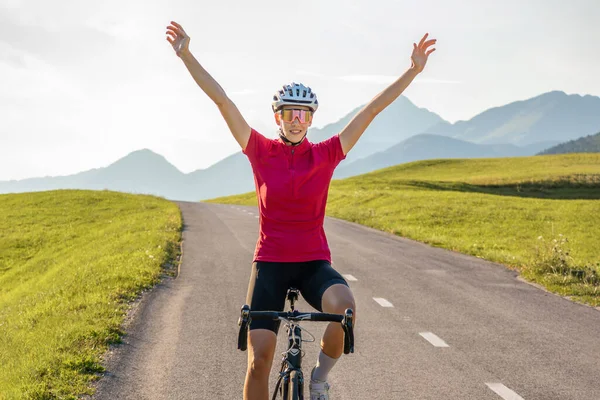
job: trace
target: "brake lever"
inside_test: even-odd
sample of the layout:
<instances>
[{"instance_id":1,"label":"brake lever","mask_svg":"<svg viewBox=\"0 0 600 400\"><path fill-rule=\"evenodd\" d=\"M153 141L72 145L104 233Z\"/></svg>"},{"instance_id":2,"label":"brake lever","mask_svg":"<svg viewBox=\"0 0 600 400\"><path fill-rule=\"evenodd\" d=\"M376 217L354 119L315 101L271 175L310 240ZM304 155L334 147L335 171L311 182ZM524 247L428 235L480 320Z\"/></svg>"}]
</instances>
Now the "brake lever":
<instances>
[{"instance_id":1,"label":"brake lever","mask_svg":"<svg viewBox=\"0 0 600 400\"><path fill-rule=\"evenodd\" d=\"M345 316L342 322L342 326L344 331L344 354L354 353L354 346L353 323L353 310L349 308L345 310Z\"/></svg>"},{"instance_id":2,"label":"brake lever","mask_svg":"<svg viewBox=\"0 0 600 400\"><path fill-rule=\"evenodd\" d=\"M241 307L241 313L238 322L238 326L240 326L238 337L238 349L242 351L246 351L247 347L247 336L248 326L250 322L250 308L247 304Z\"/></svg>"}]
</instances>

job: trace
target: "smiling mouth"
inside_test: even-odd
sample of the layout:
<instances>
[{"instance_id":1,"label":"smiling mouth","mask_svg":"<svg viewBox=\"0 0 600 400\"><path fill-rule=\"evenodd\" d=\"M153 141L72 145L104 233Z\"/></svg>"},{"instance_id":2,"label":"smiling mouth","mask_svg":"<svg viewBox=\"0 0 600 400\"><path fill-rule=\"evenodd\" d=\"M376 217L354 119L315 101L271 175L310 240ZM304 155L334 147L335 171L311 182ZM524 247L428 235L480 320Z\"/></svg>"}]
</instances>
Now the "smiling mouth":
<instances>
[{"instance_id":1,"label":"smiling mouth","mask_svg":"<svg viewBox=\"0 0 600 400\"><path fill-rule=\"evenodd\" d=\"M302 131L300 130L290 130L291 133L296 134L300 133Z\"/></svg>"}]
</instances>

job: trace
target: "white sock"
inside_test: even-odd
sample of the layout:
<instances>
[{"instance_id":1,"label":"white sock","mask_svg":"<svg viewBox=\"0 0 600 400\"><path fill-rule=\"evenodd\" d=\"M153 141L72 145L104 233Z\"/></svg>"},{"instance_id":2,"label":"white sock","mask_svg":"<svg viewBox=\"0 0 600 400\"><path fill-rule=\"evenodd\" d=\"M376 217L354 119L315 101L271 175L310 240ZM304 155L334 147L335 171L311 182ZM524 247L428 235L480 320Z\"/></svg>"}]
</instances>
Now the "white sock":
<instances>
[{"instance_id":1,"label":"white sock","mask_svg":"<svg viewBox=\"0 0 600 400\"><path fill-rule=\"evenodd\" d=\"M317 381L326 382L328 374L337 362L339 358L335 359L328 356L320 350L316 366L312 375L311 379Z\"/></svg>"}]
</instances>

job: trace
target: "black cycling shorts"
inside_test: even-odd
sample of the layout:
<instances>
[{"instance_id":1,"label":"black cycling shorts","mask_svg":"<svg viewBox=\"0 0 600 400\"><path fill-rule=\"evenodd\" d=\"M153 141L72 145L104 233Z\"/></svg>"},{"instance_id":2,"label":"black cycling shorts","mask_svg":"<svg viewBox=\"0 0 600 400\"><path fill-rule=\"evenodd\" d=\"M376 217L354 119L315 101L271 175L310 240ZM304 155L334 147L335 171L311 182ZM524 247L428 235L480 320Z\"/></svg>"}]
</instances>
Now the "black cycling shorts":
<instances>
[{"instance_id":1,"label":"black cycling shorts","mask_svg":"<svg viewBox=\"0 0 600 400\"><path fill-rule=\"evenodd\" d=\"M306 262L275 262L255 261L252 266L246 301L252 311L283 311L285 306L287 290L291 287L298 289L305 300L315 309L322 312L321 303L324 292L331 286L335 284L343 284L348 286L346 281L331 265L326 259ZM269 329L277 334L279 329L280 321L260 320L251 320L250 329Z\"/></svg>"}]
</instances>

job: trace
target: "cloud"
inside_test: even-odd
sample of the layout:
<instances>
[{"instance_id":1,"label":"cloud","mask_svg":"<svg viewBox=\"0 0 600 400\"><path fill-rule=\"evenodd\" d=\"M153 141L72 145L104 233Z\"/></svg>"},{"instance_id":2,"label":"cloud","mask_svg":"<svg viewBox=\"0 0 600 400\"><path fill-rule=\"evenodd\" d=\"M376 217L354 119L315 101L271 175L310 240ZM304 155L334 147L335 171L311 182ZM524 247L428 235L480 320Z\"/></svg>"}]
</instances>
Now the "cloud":
<instances>
[{"instance_id":1,"label":"cloud","mask_svg":"<svg viewBox=\"0 0 600 400\"><path fill-rule=\"evenodd\" d=\"M138 40L143 37L144 30L140 21L134 19L130 19L122 21L112 20L102 16L93 16L84 21L84 25L88 27L120 40Z\"/></svg>"},{"instance_id":2,"label":"cloud","mask_svg":"<svg viewBox=\"0 0 600 400\"><path fill-rule=\"evenodd\" d=\"M24 50L38 57L57 65L70 65L79 61L83 58L93 57L102 49L106 49L115 44L115 40L111 35L89 27L73 25L44 26L39 24L35 26L32 21L12 18L8 14L0 13L0 40L19 50Z\"/></svg>"},{"instance_id":3,"label":"cloud","mask_svg":"<svg viewBox=\"0 0 600 400\"><path fill-rule=\"evenodd\" d=\"M452 84L461 84L464 82L460 81L452 80L447 80L431 78L418 78L413 82L418 83L431 83Z\"/></svg>"},{"instance_id":4,"label":"cloud","mask_svg":"<svg viewBox=\"0 0 600 400\"><path fill-rule=\"evenodd\" d=\"M83 91L65 75L60 73L56 67L26 51L17 49L5 43L0 42L0 85L2 89L0 98L19 99L39 102L48 101L55 101L60 96L66 96L74 100L82 100L85 96Z\"/></svg>"},{"instance_id":5,"label":"cloud","mask_svg":"<svg viewBox=\"0 0 600 400\"><path fill-rule=\"evenodd\" d=\"M336 78L343 81L352 82L370 83L375 84L390 84L397 80L401 76L375 75L347 75ZM430 78L416 78L413 83L429 83L452 84L458 84L462 83L461 81L440 79Z\"/></svg>"},{"instance_id":6,"label":"cloud","mask_svg":"<svg viewBox=\"0 0 600 400\"><path fill-rule=\"evenodd\" d=\"M24 52L14 49L9 43L0 41L0 64L7 64L8 66L15 67L19 69L24 68L27 66Z\"/></svg>"},{"instance_id":7,"label":"cloud","mask_svg":"<svg viewBox=\"0 0 600 400\"><path fill-rule=\"evenodd\" d=\"M375 75L347 75L336 78L343 81L354 82L358 82L378 84L387 83L391 83L398 79L399 76Z\"/></svg>"},{"instance_id":8,"label":"cloud","mask_svg":"<svg viewBox=\"0 0 600 400\"><path fill-rule=\"evenodd\" d=\"M372 84L390 84L397 80L400 76L382 75L375 74L371 75L366 74L348 75L333 77L329 77L323 74L302 70L298 70L294 73L299 75L323 78L331 78L347 82L352 82ZM460 84L464 82L454 80L430 78L416 78L413 83L428 83L451 84Z\"/></svg>"}]
</instances>

